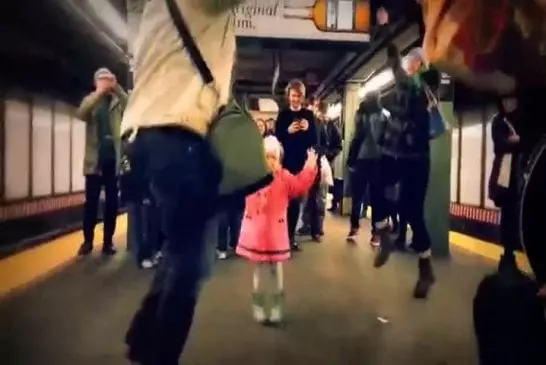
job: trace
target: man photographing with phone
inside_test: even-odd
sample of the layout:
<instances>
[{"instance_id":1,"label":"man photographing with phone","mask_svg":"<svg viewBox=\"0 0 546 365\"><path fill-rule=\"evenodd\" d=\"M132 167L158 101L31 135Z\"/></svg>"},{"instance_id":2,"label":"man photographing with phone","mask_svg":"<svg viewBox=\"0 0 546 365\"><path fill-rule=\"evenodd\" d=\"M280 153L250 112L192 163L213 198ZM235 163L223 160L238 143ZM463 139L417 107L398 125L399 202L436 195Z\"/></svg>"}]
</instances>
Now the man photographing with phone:
<instances>
[{"instance_id":1,"label":"man photographing with phone","mask_svg":"<svg viewBox=\"0 0 546 365\"><path fill-rule=\"evenodd\" d=\"M302 81L298 80L292 80L286 88L286 95L288 103L288 107L280 111L277 118L276 127L276 134L284 149L283 166L289 171L294 174L299 173L304 166L307 156L307 149L314 148L317 144L317 134L313 112L303 107L303 102L306 90ZM292 250L297 250L301 249L295 239L295 232L300 213L301 199L294 199L289 204L287 217L288 221L288 232Z\"/></svg>"},{"instance_id":2,"label":"man photographing with phone","mask_svg":"<svg viewBox=\"0 0 546 365\"><path fill-rule=\"evenodd\" d=\"M117 179L119 171L120 149L120 126L123 113L127 103L127 94L118 84L116 76L109 70L105 68L100 68L95 72L94 77L95 90L86 96L82 101L76 113L77 117L86 122L86 142L84 162L85 188L85 198L83 223L84 241L78 251L78 255L88 255L93 251L94 232L97 221L100 193L103 187L105 192L104 219L104 231L102 251L103 255L113 255L117 252L114 247L113 238L115 230L118 206L118 192Z\"/></svg>"}]
</instances>

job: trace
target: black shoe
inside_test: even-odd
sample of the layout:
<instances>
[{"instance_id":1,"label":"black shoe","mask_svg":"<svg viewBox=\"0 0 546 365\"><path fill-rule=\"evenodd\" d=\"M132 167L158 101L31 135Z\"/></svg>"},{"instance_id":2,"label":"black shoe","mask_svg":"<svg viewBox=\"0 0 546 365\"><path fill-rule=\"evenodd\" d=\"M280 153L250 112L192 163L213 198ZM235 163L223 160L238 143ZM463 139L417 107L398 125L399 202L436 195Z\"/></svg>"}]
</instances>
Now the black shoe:
<instances>
[{"instance_id":1,"label":"black shoe","mask_svg":"<svg viewBox=\"0 0 546 365\"><path fill-rule=\"evenodd\" d=\"M426 299L428 295L430 288L434 284L435 280L432 267L430 258L420 258L418 263L419 275L418 280L415 286L413 296L418 299Z\"/></svg>"},{"instance_id":2,"label":"black shoe","mask_svg":"<svg viewBox=\"0 0 546 365\"><path fill-rule=\"evenodd\" d=\"M301 251L301 247L299 243L298 242L294 242L292 243L291 244L291 250L294 252L299 252Z\"/></svg>"},{"instance_id":3,"label":"black shoe","mask_svg":"<svg viewBox=\"0 0 546 365\"><path fill-rule=\"evenodd\" d=\"M376 255L374 261L374 267L379 268L385 265L390 257L394 247L390 233L389 227L388 226L382 229L377 229L377 233L380 238L380 244Z\"/></svg>"},{"instance_id":4,"label":"black shoe","mask_svg":"<svg viewBox=\"0 0 546 365\"><path fill-rule=\"evenodd\" d=\"M102 249L102 254L108 256L112 256L116 254L117 252L117 250L112 246L114 245L109 244L105 244Z\"/></svg>"},{"instance_id":5,"label":"black shoe","mask_svg":"<svg viewBox=\"0 0 546 365\"><path fill-rule=\"evenodd\" d=\"M84 242L80 247L78 251L78 255L82 256L86 256L92 253L93 249L93 243L89 242Z\"/></svg>"}]
</instances>

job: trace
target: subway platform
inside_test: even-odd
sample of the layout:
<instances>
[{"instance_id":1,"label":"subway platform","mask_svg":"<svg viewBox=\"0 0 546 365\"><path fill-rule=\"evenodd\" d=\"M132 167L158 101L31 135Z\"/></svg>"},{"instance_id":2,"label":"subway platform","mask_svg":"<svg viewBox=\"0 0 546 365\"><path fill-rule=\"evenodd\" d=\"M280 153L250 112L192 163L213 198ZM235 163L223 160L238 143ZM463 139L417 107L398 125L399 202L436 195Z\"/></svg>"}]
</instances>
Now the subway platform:
<instances>
[{"instance_id":1,"label":"subway platform","mask_svg":"<svg viewBox=\"0 0 546 365\"><path fill-rule=\"evenodd\" d=\"M329 217L326 222L326 236L322 243L303 243L303 249L286 266L286 325L282 328L263 327L253 322L251 315L251 269L249 263L237 258L218 262L213 276L204 289L197 311L192 334L180 363L191 365L236 365L245 364L268 365L278 364L289 365L470 365L477 364L477 353L472 327L472 299L478 283L484 276L495 269L495 262L452 246L452 259L435 261L437 281L427 301L412 299L412 291L416 276L416 257L409 254L394 254L386 267L377 270L372 267L372 252L364 233L356 246L345 242L348 225L346 218ZM139 270L133 260L123 251L125 223L119 225L117 240L121 250L117 257L106 259L97 253L87 258L74 258L81 236L78 232L4 260L0 261L0 279L3 283L3 296L0 300L0 362L7 365L111 365L126 364L124 335L129 323L149 285L154 271Z\"/></svg>"}]
</instances>

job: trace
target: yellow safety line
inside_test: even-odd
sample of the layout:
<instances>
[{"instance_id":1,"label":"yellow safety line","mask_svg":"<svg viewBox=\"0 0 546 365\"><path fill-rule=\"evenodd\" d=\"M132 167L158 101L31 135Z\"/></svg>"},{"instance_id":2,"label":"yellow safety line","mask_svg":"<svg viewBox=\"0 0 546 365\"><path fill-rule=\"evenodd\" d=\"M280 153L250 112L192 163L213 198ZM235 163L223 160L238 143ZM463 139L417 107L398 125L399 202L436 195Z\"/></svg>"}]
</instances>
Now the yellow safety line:
<instances>
[{"instance_id":1,"label":"yellow safety line","mask_svg":"<svg viewBox=\"0 0 546 365\"><path fill-rule=\"evenodd\" d=\"M0 260L0 298L11 292L25 287L52 274L66 265L75 260L77 251L82 241L82 231L72 233L62 236L47 243ZM454 245L475 254L497 262L502 252L501 246L463 234L451 231L449 236L450 244ZM127 227L127 218L125 214L118 217L115 241L124 244ZM529 263L525 255L517 252L516 257L519 267L526 272L531 272ZM103 225L99 224L96 230L95 237L102 237Z\"/></svg>"},{"instance_id":2,"label":"yellow safety line","mask_svg":"<svg viewBox=\"0 0 546 365\"><path fill-rule=\"evenodd\" d=\"M450 243L472 253L494 261L498 261L503 251L502 247L496 244L481 240L467 235L452 231L450 231L449 238ZM525 254L518 252L516 254L516 260L520 269L528 273L532 273L532 271L528 260Z\"/></svg>"},{"instance_id":3,"label":"yellow safety line","mask_svg":"<svg viewBox=\"0 0 546 365\"><path fill-rule=\"evenodd\" d=\"M26 286L55 272L76 259L79 247L83 240L82 231L79 231L65 235L46 243L0 260L0 297ZM127 228L127 222L126 213L118 217L115 237L114 242L125 243L125 236ZM103 224L98 224L95 231L95 237L102 238L103 230Z\"/></svg>"}]
</instances>

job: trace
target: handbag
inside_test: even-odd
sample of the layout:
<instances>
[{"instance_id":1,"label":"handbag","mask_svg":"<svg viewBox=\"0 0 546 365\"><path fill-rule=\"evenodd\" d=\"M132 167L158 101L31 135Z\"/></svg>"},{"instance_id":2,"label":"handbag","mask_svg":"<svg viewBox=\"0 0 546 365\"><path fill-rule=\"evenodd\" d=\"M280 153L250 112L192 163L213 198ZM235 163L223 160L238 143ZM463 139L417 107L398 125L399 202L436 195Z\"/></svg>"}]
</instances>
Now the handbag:
<instances>
[{"instance_id":1,"label":"handbag","mask_svg":"<svg viewBox=\"0 0 546 365\"><path fill-rule=\"evenodd\" d=\"M251 194L272 182L273 177L266 161L263 145L263 140L257 125L250 114L238 105L232 97L227 105L221 108L212 123L206 137L214 154L221 166L222 172L219 190L220 198L245 196ZM189 54L192 61L203 79L205 86L211 88L214 92L214 78L194 40L187 26L179 9L174 0L166 0L169 13L182 41L185 48ZM236 141L244 141L244 146L239 145Z\"/></svg>"},{"instance_id":2,"label":"handbag","mask_svg":"<svg viewBox=\"0 0 546 365\"><path fill-rule=\"evenodd\" d=\"M429 135L431 139L437 138L443 134L449 129L449 125L447 121L443 117L438 107L438 101L436 97L427 85L423 82L423 86L429 105L428 109L429 113Z\"/></svg>"}]
</instances>

